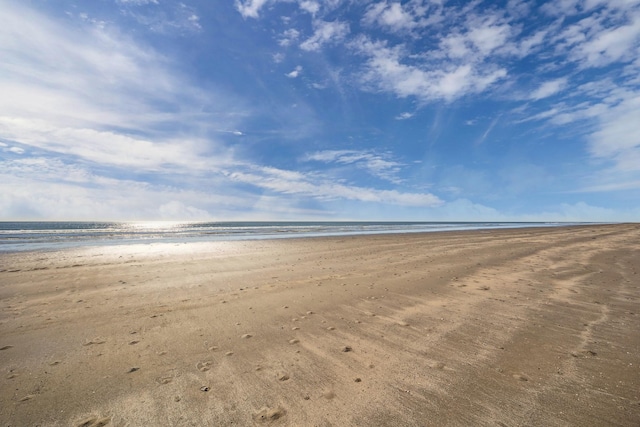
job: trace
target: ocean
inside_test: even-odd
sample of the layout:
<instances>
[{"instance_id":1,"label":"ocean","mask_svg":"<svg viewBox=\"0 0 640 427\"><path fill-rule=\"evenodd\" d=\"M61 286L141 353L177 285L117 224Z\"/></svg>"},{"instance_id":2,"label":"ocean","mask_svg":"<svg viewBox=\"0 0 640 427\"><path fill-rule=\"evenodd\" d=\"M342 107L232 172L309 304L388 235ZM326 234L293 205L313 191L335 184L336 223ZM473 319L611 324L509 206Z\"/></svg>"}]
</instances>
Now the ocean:
<instances>
[{"instance_id":1,"label":"ocean","mask_svg":"<svg viewBox=\"0 0 640 427\"><path fill-rule=\"evenodd\" d=\"M54 250L73 247L127 244L189 242L264 239L397 233L471 230L570 225L576 223L506 222L0 222L0 252L32 251L37 250Z\"/></svg>"}]
</instances>

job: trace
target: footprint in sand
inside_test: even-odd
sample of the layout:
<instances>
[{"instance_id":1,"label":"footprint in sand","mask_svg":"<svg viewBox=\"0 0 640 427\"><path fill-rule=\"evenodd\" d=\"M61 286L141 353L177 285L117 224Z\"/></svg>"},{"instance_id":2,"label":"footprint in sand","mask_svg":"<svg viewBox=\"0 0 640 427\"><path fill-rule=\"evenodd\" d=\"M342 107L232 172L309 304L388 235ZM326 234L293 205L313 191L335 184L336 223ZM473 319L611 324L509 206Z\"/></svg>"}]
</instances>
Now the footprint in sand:
<instances>
[{"instance_id":1,"label":"footprint in sand","mask_svg":"<svg viewBox=\"0 0 640 427\"><path fill-rule=\"evenodd\" d=\"M281 373L277 375L279 381L286 381L290 379L290 376L286 373Z\"/></svg>"},{"instance_id":2,"label":"footprint in sand","mask_svg":"<svg viewBox=\"0 0 640 427\"><path fill-rule=\"evenodd\" d=\"M529 378L527 376L520 374L513 374L513 378L517 380L525 382L529 381Z\"/></svg>"},{"instance_id":3,"label":"footprint in sand","mask_svg":"<svg viewBox=\"0 0 640 427\"><path fill-rule=\"evenodd\" d=\"M97 337L84 342L83 345L83 346L96 345L105 343L107 341L103 338Z\"/></svg>"},{"instance_id":4,"label":"footprint in sand","mask_svg":"<svg viewBox=\"0 0 640 427\"><path fill-rule=\"evenodd\" d=\"M264 407L259 410L254 416L254 420L257 422L269 423L278 419L286 415L286 411L281 407L279 406L275 408Z\"/></svg>"},{"instance_id":5,"label":"footprint in sand","mask_svg":"<svg viewBox=\"0 0 640 427\"><path fill-rule=\"evenodd\" d=\"M196 364L196 367L199 371L204 372L210 370L213 365L213 361L201 361Z\"/></svg>"},{"instance_id":6,"label":"footprint in sand","mask_svg":"<svg viewBox=\"0 0 640 427\"><path fill-rule=\"evenodd\" d=\"M158 382L158 383L163 385L172 382L173 378L174 377L167 376L165 377L160 377L155 380Z\"/></svg>"},{"instance_id":7,"label":"footprint in sand","mask_svg":"<svg viewBox=\"0 0 640 427\"><path fill-rule=\"evenodd\" d=\"M109 424L111 420L109 417L99 418L95 417L91 417L83 420L76 424L76 427L100 427L105 426Z\"/></svg>"},{"instance_id":8,"label":"footprint in sand","mask_svg":"<svg viewBox=\"0 0 640 427\"><path fill-rule=\"evenodd\" d=\"M322 397L323 397L328 400L331 400L336 397L335 393L331 390L328 390L322 393Z\"/></svg>"}]
</instances>

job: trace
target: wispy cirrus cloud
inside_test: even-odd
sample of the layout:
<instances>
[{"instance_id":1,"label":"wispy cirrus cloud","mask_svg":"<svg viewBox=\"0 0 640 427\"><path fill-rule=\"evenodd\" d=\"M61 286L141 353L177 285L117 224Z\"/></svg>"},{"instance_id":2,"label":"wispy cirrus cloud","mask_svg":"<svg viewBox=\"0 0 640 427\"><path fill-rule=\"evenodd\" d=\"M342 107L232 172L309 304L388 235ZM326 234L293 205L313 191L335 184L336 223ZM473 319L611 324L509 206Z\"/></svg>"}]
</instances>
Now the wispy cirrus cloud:
<instances>
[{"instance_id":1,"label":"wispy cirrus cloud","mask_svg":"<svg viewBox=\"0 0 640 427\"><path fill-rule=\"evenodd\" d=\"M31 157L10 161L0 161L0 179L3 183L3 190L0 196L0 210L4 218L33 219L95 220L100 219L134 220L157 219L180 219L203 220L230 212L242 206L249 208L249 202L239 194L227 195L214 192L110 176L91 170L84 164L66 162L59 158L43 157Z\"/></svg>"},{"instance_id":2,"label":"wispy cirrus cloud","mask_svg":"<svg viewBox=\"0 0 640 427\"><path fill-rule=\"evenodd\" d=\"M563 78L556 79L542 83L538 88L531 93L530 98L534 100L538 100L552 96L561 91L566 87L567 83L567 77L561 77Z\"/></svg>"},{"instance_id":3,"label":"wispy cirrus cloud","mask_svg":"<svg viewBox=\"0 0 640 427\"><path fill-rule=\"evenodd\" d=\"M403 180L399 178L398 174L404 164L390 159L390 154L380 154L363 150L326 150L309 154L303 159L306 161L311 161L344 165L352 165L367 172L369 174L376 177L399 185Z\"/></svg>"},{"instance_id":4,"label":"wispy cirrus cloud","mask_svg":"<svg viewBox=\"0 0 640 427\"><path fill-rule=\"evenodd\" d=\"M614 162L616 170L623 172L640 172L640 120L640 92L639 90L615 106L604 109L598 116L600 128L589 136L589 151L595 158L609 160Z\"/></svg>"},{"instance_id":5,"label":"wispy cirrus cloud","mask_svg":"<svg viewBox=\"0 0 640 427\"><path fill-rule=\"evenodd\" d=\"M0 134L7 152L21 157L4 157L2 167L3 196L0 200L0 213L6 217L88 219L97 217L127 219L132 211L138 217L166 217L169 211L159 212L158 207L172 201L173 212L179 202L186 207L184 213L203 214L206 210L195 206L204 204L208 197L186 197L191 190L152 183L148 181L171 181L175 175L182 175L184 184L199 175L210 175L221 167L231 167L235 161L223 142L212 138L217 129L232 126L243 113L221 95L214 100L191 84L166 57L124 35L110 25L72 16L63 24L33 10L8 1L2 5L6 21L0 28L0 50L2 57L0 87ZM209 197L219 201L229 196L219 193ZM119 176L146 175L146 178L124 179ZM184 133L184 124L192 130Z\"/></svg>"},{"instance_id":6,"label":"wispy cirrus cloud","mask_svg":"<svg viewBox=\"0 0 640 427\"><path fill-rule=\"evenodd\" d=\"M325 21L317 19L313 21L314 33L312 36L300 44L300 48L307 51L317 51L324 45L338 42L344 39L350 31L349 24L345 22L337 21Z\"/></svg>"},{"instance_id":7,"label":"wispy cirrus cloud","mask_svg":"<svg viewBox=\"0 0 640 427\"><path fill-rule=\"evenodd\" d=\"M443 201L433 194L405 192L394 190L386 190L346 184L332 177L327 177L317 174L307 174L295 171L286 170L270 167L253 167L249 170L228 172L227 176L231 181L251 184L279 194L301 195L323 201L350 200L359 202L389 204L401 206L432 207L441 205Z\"/></svg>"},{"instance_id":8,"label":"wispy cirrus cloud","mask_svg":"<svg viewBox=\"0 0 640 427\"><path fill-rule=\"evenodd\" d=\"M121 13L126 16L132 18L140 24L154 32L167 35L182 35L196 33L201 31L202 27L199 16L194 8L182 2L174 3L161 3L156 0L116 0L121 6Z\"/></svg>"},{"instance_id":9,"label":"wispy cirrus cloud","mask_svg":"<svg viewBox=\"0 0 640 427\"><path fill-rule=\"evenodd\" d=\"M506 77L507 72L504 68L494 67L480 68L471 63L453 63L443 66L433 67L426 62L421 65L405 64L402 59L406 54L401 47L388 47L385 43L373 41L365 37L361 37L352 43L353 48L368 58L364 67L363 82L369 90L380 90L390 92L401 98L414 97L424 102L442 99L450 101L465 95L482 92L498 81Z\"/></svg>"},{"instance_id":10,"label":"wispy cirrus cloud","mask_svg":"<svg viewBox=\"0 0 640 427\"><path fill-rule=\"evenodd\" d=\"M1 66L5 75L0 81L0 90L4 95L0 101L0 125L3 137L36 149L117 165L148 167L185 158L200 164L210 150L217 151L209 140L205 149L202 139L207 129L216 125L207 123L213 116L201 113L204 106L213 110L230 106L219 97L220 105L188 83L172 66L168 60L150 49L146 49L112 29L78 23L74 26L64 27L33 12L9 5L4 11L9 16L15 15L0 30L3 42L0 47L5 60ZM169 130L153 133L152 129L178 123L190 123L201 132L186 135ZM153 70L154 77L149 79L149 70Z\"/></svg>"}]
</instances>

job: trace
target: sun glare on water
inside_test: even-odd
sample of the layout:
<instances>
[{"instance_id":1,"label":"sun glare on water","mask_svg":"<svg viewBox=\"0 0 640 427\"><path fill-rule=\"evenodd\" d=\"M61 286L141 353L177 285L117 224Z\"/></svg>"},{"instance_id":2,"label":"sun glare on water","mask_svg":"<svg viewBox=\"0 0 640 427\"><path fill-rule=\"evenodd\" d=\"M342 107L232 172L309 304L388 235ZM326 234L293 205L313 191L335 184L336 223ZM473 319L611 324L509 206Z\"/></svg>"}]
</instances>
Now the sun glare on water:
<instances>
[{"instance_id":1,"label":"sun glare on water","mask_svg":"<svg viewBox=\"0 0 640 427\"><path fill-rule=\"evenodd\" d=\"M133 222L128 225L133 229L140 231L170 231L182 228L185 224L184 222L172 221L143 221L139 222Z\"/></svg>"}]
</instances>

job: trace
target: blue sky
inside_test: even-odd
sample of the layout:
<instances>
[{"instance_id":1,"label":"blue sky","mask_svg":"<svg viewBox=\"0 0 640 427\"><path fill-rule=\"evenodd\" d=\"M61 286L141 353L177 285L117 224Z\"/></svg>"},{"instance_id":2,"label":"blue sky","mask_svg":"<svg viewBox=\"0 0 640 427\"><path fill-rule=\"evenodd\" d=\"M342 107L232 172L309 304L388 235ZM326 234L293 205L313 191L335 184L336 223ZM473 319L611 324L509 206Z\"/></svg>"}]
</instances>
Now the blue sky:
<instances>
[{"instance_id":1,"label":"blue sky","mask_svg":"<svg viewBox=\"0 0 640 427\"><path fill-rule=\"evenodd\" d=\"M211 0L0 0L0 219L7 220L349 220L637 221L640 217L640 0L475 1L257 0L221 1Z\"/></svg>"}]
</instances>

